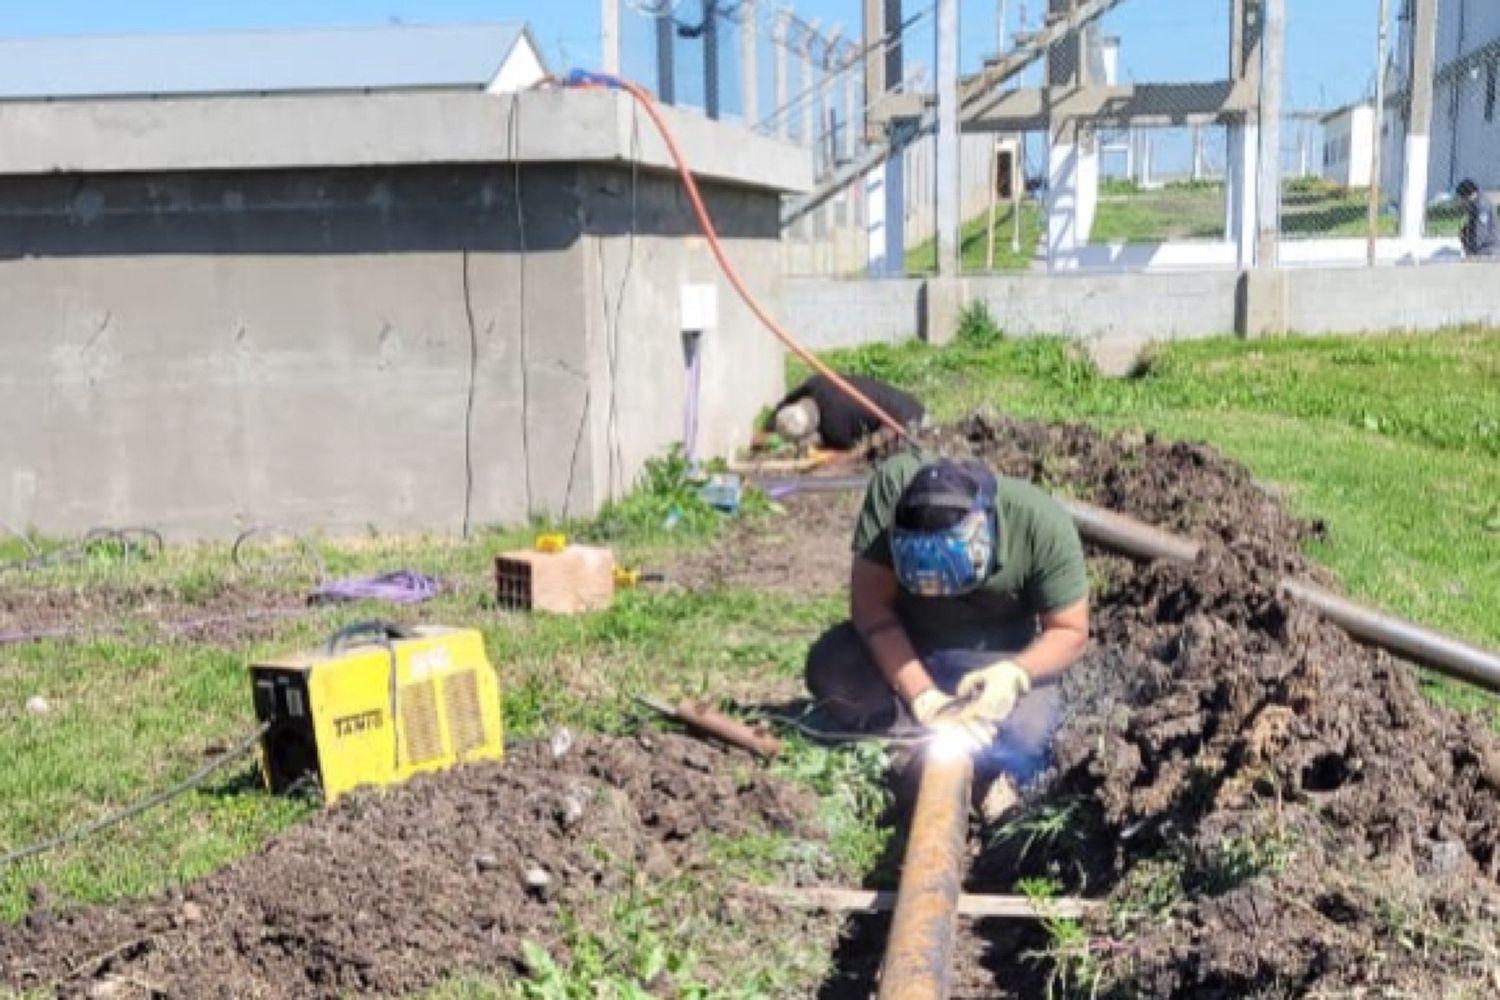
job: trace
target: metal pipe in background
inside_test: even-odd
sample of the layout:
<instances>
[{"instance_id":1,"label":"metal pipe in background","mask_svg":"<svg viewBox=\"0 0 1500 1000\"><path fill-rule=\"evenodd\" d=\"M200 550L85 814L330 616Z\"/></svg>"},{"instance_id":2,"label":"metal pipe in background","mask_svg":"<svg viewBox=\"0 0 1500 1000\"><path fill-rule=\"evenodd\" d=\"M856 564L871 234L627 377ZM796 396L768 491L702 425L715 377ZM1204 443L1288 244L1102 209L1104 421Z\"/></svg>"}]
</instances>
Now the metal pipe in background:
<instances>
[{"instance_id":1,"label":"metal pipe in background","mask_svg":"<svg viewBox=\"0 0 1500 1000\"><path fill-rule=\"evenodd\" d=\"M1288 576L1278 582L1281 592L1359 641L1370 644L1454 678L1500 693L1500 655L1438 632L1355 603L1309 581ZM1191 540L1165 532L1137 520L1078 501L1065 499L1061 501L1073 517L1082 537L1095 545L1135 558L1193 562L1201 548Z\"/></svg>"},{"instance_id":2,"label":"metal pipe in background","mask_svg":"<svg viewBox=\"0 0 1500 1000\"><path fill-rule=\"evenodd\" d=\"M950 992L952 964L974 763L970 753L935 754L929 749L924 755L921 778L901 874L889 938L883 961L878 1000L946 1000Z\"/></svg>"},{"instance_id":3,"label":"metal pipe in background","mask_svg":"<svg viewBox=\"0 0 1500 1000\"><path fill-rule=\"evenodd\" d=\"M1351 601L1306 580L1289 576L1278 583L1283 593L1357 639L1461 681L1500 693L1500 654ZM1145 561L1162 559L1191 564L1197 559L1202 547L1191 539L1162 530L1131 517L1075 499L1058 497L1085 541L1112 552ZM861 480L829 477L820 489L860 488ZM796 488L808 489L803 479Z\"/></svg>"},{"instance_id":4,"label":"metal pipe in background","mask_svg":"<svg viewBox=\"0 0 1500 1000\"><path fill-rule=\"evenodd\" d=\"M1086 541L1119 554L1145 560L1163 559L1189 563L1197 561L1201 547L1196 541L1161 530L1130 517L1076 499L1059 497L1058 501L1072 517L1081 537Z\"/></svg>"},{"instance_id":5,"label":"metal pipe in background","mask_svg":"<svg viewBox=\"0 0 1500 1000\"><path fill-rule=\"evenodd\" d=\"M1338 626L1356 640L1381 647L1400 657L1425 665L1448 676L1480 686L1494 692L1500 692L1500 656L1450 636L1419 626L1353 602L1305 580L1289 577L1280 582L1281 591L1298 603L1315 611L1325 620Z\"/></svg>"}]
</instances>

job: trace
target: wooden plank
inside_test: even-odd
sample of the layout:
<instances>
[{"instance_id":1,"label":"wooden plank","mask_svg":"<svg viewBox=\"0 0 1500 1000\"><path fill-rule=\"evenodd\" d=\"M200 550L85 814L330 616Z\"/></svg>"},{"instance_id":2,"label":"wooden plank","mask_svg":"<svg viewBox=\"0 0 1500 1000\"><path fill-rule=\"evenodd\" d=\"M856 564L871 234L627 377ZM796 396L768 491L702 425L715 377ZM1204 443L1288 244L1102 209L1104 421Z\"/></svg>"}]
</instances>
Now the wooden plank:
<instances>
[{"instance_id":1,"label":"wooden plank","mask_svg":"<svg viewBox=\"0 0 1500 1000\"><path fill-rule=\"evenodd\" d=\"M1044 918L1079 919L1103 906L1099 902L1072 897L1062 897L1038 901L1022 896L975 894L961 894L957 910L959 915L974 918L1040 919ZM892 890L854 890L826 887L744 887L750 892L784 905L840 913L863 912L888 912L894 908L897 893Z\"/></svg>"}]
</instances>

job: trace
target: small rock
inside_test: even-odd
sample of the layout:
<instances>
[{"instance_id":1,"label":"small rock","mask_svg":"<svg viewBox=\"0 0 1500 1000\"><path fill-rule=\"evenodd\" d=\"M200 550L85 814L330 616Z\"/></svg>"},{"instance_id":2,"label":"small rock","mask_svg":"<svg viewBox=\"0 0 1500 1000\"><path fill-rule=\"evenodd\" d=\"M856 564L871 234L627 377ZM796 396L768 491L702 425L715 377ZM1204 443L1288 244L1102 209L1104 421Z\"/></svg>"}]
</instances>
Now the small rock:
<instances>
[{"instance_id":1,"label":"small rock","mask_svg":"<svg viewBox=\"0 0 1500 1000\"><path fill-rule=\"evenodd\" d=\"M1481 761L1481 777L1492 789L1500 790L1500 752L1492 751L1484 755Z\"/></svg>"},{"instance_id":2,"label":"small rock","mask_svg":"<svg viewBox=\"0 0 1500 1000\"><path fill-rule=\"evenodd\" d=\"M574 736L567 727L559 727L552 732L549 742L550 749L553 759L559 759L566 755L574 744Z\"/></svg>"},{"instance_id":3,"label":"small rock","mask_svg":"<svg viewBox=\"0 0 1500 1000\"><path fill-rule=\"evenodd\" d=\"M25 709L28 714L37 717L44 716L51 713L52 707L48 699L40 695L35 695L28 699L25 705Z\"/></svg>"},{"instance_id":4,"label":"small rock","mask_svg":"<svg viewBox=\"0 0 1500 1000\"><path fill-rule=\"evenodd\" d=\"M476 868L480 872L486 872L496 870L499 866L499 860L496 855L490 852L481 852L474 855L473 862Z\"/></svg>"},{"instance_id":5,"label":"small rock","mask_svg":"<svg viewBox=\"0 0 1500 1000\"><path fill-rule=\"evenodd\" d=\"M1463 843L1451 840L1432 843L1428 847L1428 874L1435 877L1442 877L1454 874L1459 870L1463 859L1468 851Z\"/></svg>"},{"instance_id":6,"label":"small rock","mask_svg":"<svg viewBox=\"0 0 1500 1000\"><path fill-rule=\"evenodd\" d=\"M86 991L86 995L89 1000L111 1000L122 995L122 983L118 978L108 977L92 984Z\"/></svg>"},{"instance_id":7,"label":"small rock","mask_svg":"<svg viewBox=\"0 0 1500 1000\"><path fill-rule=\"evenodd\" d=\"M528 890L544 901L550 897L553 878L547 871L537 866L531 866L525 871L524 878Z\"/></svg>"},{"instance_id":8,"label":"small rock","mask_svg":"<svg viewBox=\"0 0 1500 1000\"><path fill-rule=\"evenodd\" d=\"M200 922L203 918L203 911L200 905L192 901L184 902L181 908L181 917L184 923L192 924Z\"/></svg>"},{"instance_id":9,"label":"small rock","mask_svg":"<svg viewBox=\"0 0 1500 1000\"><path fill-rule=\"evenodd\" d=\"M579 797L570 794L564 797L559 807L557 815L559 821L564 828L570 828L576 825L581 819L585 810L584 804Z\"/></svg>"},{"instance_id":10,"label":"small rock","mask_svg":"<svg viewBox=\"0 0 1500 1000\"><path fill-rule=\"evenodd\" d=\"M694 746L685 750L682 756L682 763L689 768L706 773L713 771L713 761L710 755L704 749Z\"/></svg>"}]
</instances>

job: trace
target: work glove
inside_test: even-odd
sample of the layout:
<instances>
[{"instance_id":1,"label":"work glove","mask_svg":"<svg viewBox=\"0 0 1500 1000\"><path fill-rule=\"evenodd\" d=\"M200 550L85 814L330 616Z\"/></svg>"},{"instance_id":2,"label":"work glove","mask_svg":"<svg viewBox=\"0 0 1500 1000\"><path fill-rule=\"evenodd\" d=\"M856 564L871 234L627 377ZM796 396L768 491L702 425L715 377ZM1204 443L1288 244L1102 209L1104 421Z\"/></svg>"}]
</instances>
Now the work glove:
<instances>
[{"instance_id":1,"label":"work glove","mask_svg":"<svg viewBox=\"0 0 1500 1000\"><path fill-rule=\"evenodd\" d=\"M964 749L971 754L981 751L995 741L996 725L976 716L974 712L977 702L956 699L935 688L930 688L917 696L910 704L911 713L918 723L935 735L951 734L959 738Z\"/></svg>"},{"instance_id":2,"label":"work glove","mask_svg":"<svg viewBox=\"0 0 1500 1000\"><path fill-rule=\"evenodd\" d=\"M1031 690L1030 676L1013 660L1003 660L989 666L969 673L962 678L957 688L958 697L971 703L971 715L997 727L1009 717L1020 697Z\"/></svg>"}]
</instances>

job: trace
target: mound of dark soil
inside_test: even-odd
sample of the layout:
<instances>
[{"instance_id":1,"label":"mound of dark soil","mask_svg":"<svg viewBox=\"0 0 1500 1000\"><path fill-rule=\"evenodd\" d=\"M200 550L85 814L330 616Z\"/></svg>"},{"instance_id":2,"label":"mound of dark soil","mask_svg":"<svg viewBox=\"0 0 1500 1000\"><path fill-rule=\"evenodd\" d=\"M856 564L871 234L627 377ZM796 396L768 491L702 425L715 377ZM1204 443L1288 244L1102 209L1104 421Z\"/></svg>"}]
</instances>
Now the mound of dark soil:
<instances>
[{"instance_id":1,"label":"mound of dark soil","mask_svg":"<svg viewBox=\"0 0 1500 1000\"><path fill-rule=\"evenodd\" d=\"M1437 707L1420 695L1413 667L1363 645L1278 594L1276 584L1288 572L1314 575L1298 546L1323 528L1294 518L1242 468L1204 446L1104 435L1083 426L1053 427L975 417L938 434L946 451L980 455L1008 474L1025 476L1204 542L1196 566L1109 564L1108 583L1094 598L1094 651L1067 676L1069 713L1056 745L1056 766L1036 810L1078 805L1073 831L1022 859L1014 838L976 860L974 888L1013 887L1018 873L1052 872L1077 891L1110 897L1117 916L1100 922L1093 965L1116 996L1195 997L1377 995L1493 995L1500 987L1500 940L1492 929L1500 910L1500 748L1481 720Z\"/></svg>"},{"instance_id":2,"label":"mound of dark soil","mask_svg":"<svg viewBox=\"0 0 1500 1000\"><path fill-rule=\"evenodd\" d=\"M65 995L297 998L411 994L457 972L519 969L523 940L558 949L560 907L579 915L608 904L607 889L622 888L637 871L658 877L706 866L702 833L736 834L763 828L798 829L814 805L803 795L753 769L732 768L724 752L685 737L655 735L633 739L585 738L558 760L547 745L522 746L501 765L478 765L419 779L387 793L359 793L267 845L261 852L168 896L136 903L53 913L39 907L17 927L0 929L0 983Z\"/></svg>"}]
</instances>

